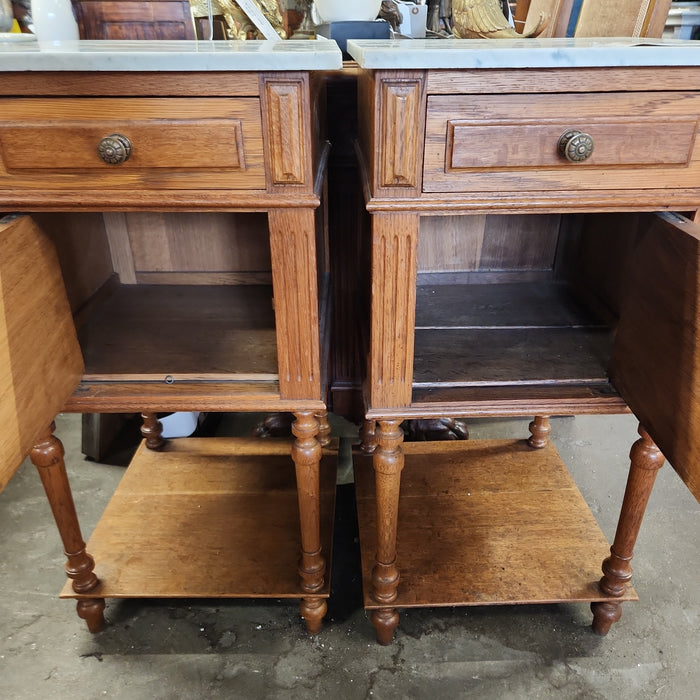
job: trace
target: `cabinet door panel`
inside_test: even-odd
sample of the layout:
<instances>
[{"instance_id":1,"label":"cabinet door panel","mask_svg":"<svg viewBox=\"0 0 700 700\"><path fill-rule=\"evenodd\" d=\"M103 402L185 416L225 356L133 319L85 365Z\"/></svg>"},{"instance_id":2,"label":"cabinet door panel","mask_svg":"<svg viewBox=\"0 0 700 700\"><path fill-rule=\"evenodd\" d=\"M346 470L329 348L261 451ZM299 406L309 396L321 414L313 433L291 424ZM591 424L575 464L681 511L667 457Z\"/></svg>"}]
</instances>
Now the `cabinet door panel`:
<instances>
[{"instance_id":1,"label":"cabinet door panel","mask_svg":"<svg viewBox=\"0 0 700 700\"><path fill-rule=\"evenodd\" d=\"M48 426L79 382L83 371L83 364L57 257L52 243L28 216L0 218L0 491L4 488L42 431Z\"/></svg>"},{"instance_id":2,"label":"cabinet door panel","mask_svg":"<svg viewBox=\"0 0 700 700\"><path fill-rule=\"evenodd\" d=\"M623 294L620 317L613 353L611 375L617 389L694 495L700 501L700 226L672 213L650 215L628 266L626 288Z\"/></svg>"}]
</instances>

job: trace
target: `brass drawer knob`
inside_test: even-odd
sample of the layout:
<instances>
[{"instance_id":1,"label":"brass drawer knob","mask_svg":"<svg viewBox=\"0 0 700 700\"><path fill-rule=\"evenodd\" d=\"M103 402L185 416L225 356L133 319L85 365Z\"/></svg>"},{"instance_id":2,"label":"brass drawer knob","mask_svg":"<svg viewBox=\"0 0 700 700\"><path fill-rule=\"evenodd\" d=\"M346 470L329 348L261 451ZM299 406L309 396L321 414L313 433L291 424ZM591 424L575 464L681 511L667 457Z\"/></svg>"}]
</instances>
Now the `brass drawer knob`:
<instances>
[{"instance_id":1,"label":"brass drawer knob","mask_svg":"<svg viewBox=\"0 0 700 700\"><path fill-rule=\"evenodd\" d=\"M573 129L564 133L560 138L558 144L558 151L560 156L570 162L575 163L587 160L593 152L594 146L593 138L589 134Z\"/></svg>"},{"instance_id":2,"label":"brass drawer knob","mask_svg":"<svg viewBox=\"0 0 700 700\"><path fill-rule=\"evenodd\" d=\"M97 149L98 154L105 163L115 165L123 163L127 161L131 155L132 147L131 143L128 138L120 134L116 133L105 137L99 142Z\"/></svg>"}]
</instances>

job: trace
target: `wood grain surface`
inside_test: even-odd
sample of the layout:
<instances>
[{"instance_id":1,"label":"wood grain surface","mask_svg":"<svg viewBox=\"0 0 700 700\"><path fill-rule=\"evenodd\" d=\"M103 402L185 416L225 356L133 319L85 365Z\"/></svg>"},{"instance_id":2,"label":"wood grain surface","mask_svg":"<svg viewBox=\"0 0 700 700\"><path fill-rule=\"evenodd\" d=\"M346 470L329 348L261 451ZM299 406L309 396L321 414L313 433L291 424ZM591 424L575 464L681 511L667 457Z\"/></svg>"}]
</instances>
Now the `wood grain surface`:
<instances>
[{"instance_id":1,"label":"wood grain surface","mask_svg":"<svg viewBox=\"0 0 700 700\"><path fill-rule=\"evenodd\" d=\"M267 380L277 380L277 361L275 319L272 304L272 289L265 285L193 285L181 286L159 285L122 285L91 314L90 318L80 329L79 335L85 359L85 378L106 380L125 379L155 379L161 381L167 376L172 376L174 380L210 377Z\"/></svg>"},{"instance_id":2,"label":"wood grain surface","mask_svg":"<svg viewBox=\"0 0 700 700\"><path fill-rule=\"evenodd\" d=\"M255 98L210 98L199 100L176 98L17 98L0 100L0 111L3 116L3 129L1 134L0 187L33 190L65 190L85 189L85 178L89 176L90 186L99 189L219 189L224 187L244 190L265 189L265 177L259 100ZM132 144L131 158L120 165L105 164L95 150L101 139L114 133L124 134ZM47 123L46 114L51 114L51 121Z\"/></svg>"},{"instance_id":3,"label":"wood grain surface","mask_svg":"<svg viewBox=\"0 0 700 700\"><path fill-rule=\"evenodd\" d=\"M103 40L107 39L118 40L192 40L196 38L194 21L189 3L183 0L161 0L146 2L135 0L112 0L108 2L101 2L93 0L77 0L74 4L79 25L81 39Z\"/></svg>"},{"instance_id":4,"label":"wood grain surface","mask_svg":"<svg viewBox=\"0 0 700 700\"><path fill-rule=\"evenodd\" d=\"M671 0L619 0L613 4L606 0L584 0L575 24L574 37L641 37L645 36L656 37L661 37L666 17L671 6Z\"/></svg>"},{"instance_id":5,"label":"wood grain surface","mask_svg":"<svg viewBox=\"0 0 700 700\"><path fill-rule=\"evenodd\" d=\"M700 176L700 157L694 146L700 108L700 97L694 93L621 93L587 94L492 95L486 100L474 100L468 96L429 96L426 130L424 190L428 192L522 190L597 189L640 189L653 186L661 179L670 187L695 186ZM580 163L569 163L557 154L558 138L571 128L592 135L595 145L590 159ZM648 134L648 140L637 138L640 133Z\"/></svg>"},{"instance_id":6,"label":"wood grain surface","mask_svg":"<svg viewBox=\"0 0 700 700\"><path fill-rule=\"evenodd\" d=\"M621 316L614 347L612 372L613 382L666 458L680 475L695 497L700 500L700 350L698 346L698 329L700 325L700 225L674 214L650 215L647 227L630 262L630 272L622 303Z\"/></svg>"},{"instance_id":7,"label":"wood grain surface","mask_svg":"<svg viewBox=\"0 0 700 700\"><path fill-rule=\"evenodd\" d=\"M0 218L0 425L0 491L5 486L35 442L46 430L80 380L83 364L55 250L50 241L28 216Z\"/></svg>"},{"instance_id":8,"label":"wood grain surface","mask_svg":"<svg viewBox=\"0 0 700 700\"><path fill-rule=\"evenodd\" d=\"M540 451L531 449L525 440L404 443L405 465L402 473L397 544L397 564L401 574L396 607L434 606L605 600L606 596L599 591L600 565L609 547L578 489L551 444ZM374 562L375 536L374 479L371 458L354 453L354 459L366 608L378 608L370 596L370 572ZM630 588L623 599L634 600L637 596Z\"/></svg>"},{"instance_id":9,"label":"wood grain surface","mask_svg":"<svg viewBox=\"0 0 700 700\"><path fill-rule=\"evenodd\" d=\"M329 577L318 593L301 593L296 564L301 547L294 464L290 456L292 444L289 440L265 439L191 438L169 441L162 452L152 452L142 444L86 546L95 559L100 585L90 597L328 597ZM321 526L323 555L330 564L335 494L335 452L325 450L321 461ZM61 597L79 597L67 585Z\"/></svg>"}]
</instances>

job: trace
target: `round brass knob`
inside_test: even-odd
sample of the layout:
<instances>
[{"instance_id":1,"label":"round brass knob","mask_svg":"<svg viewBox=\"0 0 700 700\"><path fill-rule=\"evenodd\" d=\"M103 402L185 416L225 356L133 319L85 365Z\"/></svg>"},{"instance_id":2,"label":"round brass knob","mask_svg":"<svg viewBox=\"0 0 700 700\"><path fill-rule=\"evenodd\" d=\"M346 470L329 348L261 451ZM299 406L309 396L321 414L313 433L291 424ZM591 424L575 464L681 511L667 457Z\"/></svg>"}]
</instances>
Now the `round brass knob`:
<instances>
[{"instance_id":1,"label":"round brass knob","mask_svg":"<svg viewBox=\"0 0 700 700\"><path fill-rule=\"evenodd\" d=\"M594 147L594 143L593 139L590 135L575 129L571 129L564 133L560 138L558 144L558 151L560 156L573 163L580 162L587 160L593 152Z\"/></svg>"},{"instance_id":2,"label":"round brass knob","mask_svg":"<svg viewBox=\"0 0 700 700\"><path fill-rule=\"evenodd\" d=\"M116 133L105 137L99 142L97 149L98 154L105 163L115 165L123 163L127 161L131 155L132 147L131 143L128 138L120 134Z\"/></svg>"}]
</instances>

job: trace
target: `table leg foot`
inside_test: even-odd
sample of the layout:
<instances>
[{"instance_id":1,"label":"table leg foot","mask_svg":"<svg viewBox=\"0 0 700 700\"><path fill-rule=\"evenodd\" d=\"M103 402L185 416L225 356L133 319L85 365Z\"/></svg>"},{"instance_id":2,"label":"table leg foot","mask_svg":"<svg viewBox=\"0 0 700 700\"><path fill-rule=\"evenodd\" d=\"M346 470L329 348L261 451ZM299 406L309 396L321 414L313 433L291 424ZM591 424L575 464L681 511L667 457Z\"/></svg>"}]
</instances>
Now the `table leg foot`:
<instances>
[{"instance_id":1,"label":"table leg foot","mask_svg":"<svg viewBox=\"0 0 700 700\"><path fill-rule=\"evenodd\" d=\"M399 623L399 612L394 608L382 608L371 611L371 620L376 632L376 638L378 643L385 646L391 644L393 640L395 630Z\"/></svg>"},{"instance_id":2,"label":"table leg foot","mask_svg":"<svg viewBox=\"0 0 700 700\"><path fill-rule=\"evenodd\" d=\"M146 442L147 449L156 451L161 449L165 444L165 440L162 436L162 425L158 419L156 413L142 413L142 425L140 431Z\"/></svg>"},{"instance_id":3,"label":"table leg foot","mask_svg":"<svg viewBox=\"0 0 700 700\"><path fill-rule=\"evenodd\" d=\"M605 636L609 631L612 625L620 619L622 614L621 602L595 602L591 604L591 609L593 616L592 628L595 633L601 636Z\"/></svg>"},{"instance_id":4,"label":"table leg foot","mask_svg":"<svg viewBox=\"0 0 700 700\"><path fill-rule=\"evenodd\" d=\"M300 601L300 611L301 617L305 620L307 632L312 635L318 634L321 630L323 618L325 617L327 610L327 602L325 598L305 598Z\"/></svg>"},{"instance_id":5,"label":"table leg foot","mask_svg":"<svg viewBox=\"0 0 700 700\"><path fill-rule=\"evenodd\" d=\"M548 444L551 427L549 421L549 416L536 416L533 421L528 425L531 435L528 441L529 446L535 449L542 449Z\"/></svg>"},{"instance_id":6,"label":"table leg foot","mask_svg":"<svg viewBox=\"0 0 700 700\"><path fill-rule=\"evenodd\" d=\"M105 628L106 624L104 616L105 602L104 598L96 598L92 599L82 599L77 601L77 613L79 617L85 621L90 632L95 633L101 632Z\"/></svg>"}]
</instances>

